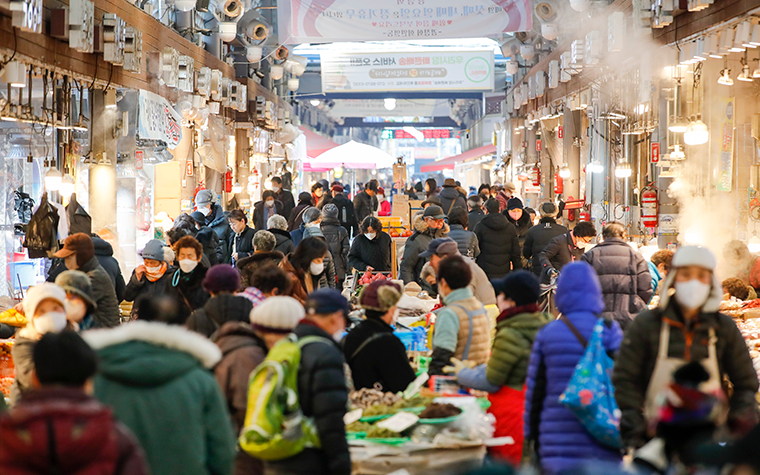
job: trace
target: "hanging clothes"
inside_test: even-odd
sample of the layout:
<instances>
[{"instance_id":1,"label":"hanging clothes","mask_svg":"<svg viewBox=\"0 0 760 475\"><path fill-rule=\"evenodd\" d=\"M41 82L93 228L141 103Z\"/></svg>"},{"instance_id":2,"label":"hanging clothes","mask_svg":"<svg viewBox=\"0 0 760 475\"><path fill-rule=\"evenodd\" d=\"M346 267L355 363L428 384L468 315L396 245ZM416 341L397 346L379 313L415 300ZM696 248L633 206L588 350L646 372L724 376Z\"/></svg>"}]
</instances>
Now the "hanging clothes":
<instances>
[{"instance_id":1,"label":"hanging clothes","mask_svg":"<svg viewBox=\"0 0 760 475\"><path fill-rule=\"evenodd\" d=\"M26 224L30 222L33 212L35 202L28 194L18 190L14 190L14 209L16 212L18 217L19 223Z\"/></svg>"},{"instance_id":2,"label":"hanging clothes","mask_svg":"<svg viewBox=\"0 0 760 475\"><path fill-rule=\"evenodd\" d=\"M55 208L58 214L59 218L57 229L57 239L60 241L64 241L69 235L69 222L66 210L63 205L55 202L50 202L50 205Z\"/></svg>"},{"instance_id":3,"label":"hanging clothes","mask_svg":"<svg viewBox=\"0 0 760 475\"><path fill-rule=\"evenodd\" d=\"M69 234L84 233L88 235L92 235L92 221L91 217L83 207L77 202L76 194L72 194L69 203L66 207L66 212L69 223Z\"/></svg>"},{"instance_id":4,"label":"hanging clothes","mask_svg":"<svg viewBox=\"0 0 760 475\"><path fill-rule=\"evenodd\" d=\"M39 206L32 216L28 226L25 240L23 245L27 248L30 258L39 258L52 256L59 248L57 234L60 218L55 208L48 202L46 194L43 193Z\"/></svg>"}]
</instances>

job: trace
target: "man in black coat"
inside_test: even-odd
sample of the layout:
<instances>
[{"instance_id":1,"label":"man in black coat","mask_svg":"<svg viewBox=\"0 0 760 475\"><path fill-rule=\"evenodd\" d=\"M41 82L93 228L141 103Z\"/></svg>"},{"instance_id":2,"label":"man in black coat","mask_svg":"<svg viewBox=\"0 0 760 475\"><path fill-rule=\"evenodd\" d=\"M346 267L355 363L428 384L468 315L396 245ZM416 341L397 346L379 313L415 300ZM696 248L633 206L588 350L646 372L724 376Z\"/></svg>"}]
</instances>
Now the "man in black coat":
<instances>
[{"instance_id":1,"label":"man in black coat","mask_svg":"<svg viewBox=\"0 0 760 475\"><path fill-rule=\"evenodd\" d=\"M541 219L538 225L532 227L527 233L523 247L523 256L527 259L532 259L532 272L538 277L540 277L542 268L540 263L539 256L553 238L568 232L567 228L556 223L555 217L558 210L556 205L551 202L545 202L539 208Z\"/></svg>"},{"instance_id":2,"label":"man in black coat","mask_svg":"<svg viewBox=\"0 0 760 475\"><path fill-rule=\"evenodd\" d=\"M311 293L305 303L306 318L297 325L294 332L300 341L308 337L312 341L303 345L298 373L298 394L303 416L313 418L322 448L306 448L296 455L278 461L266 462L267 474L284 475L350 475L352 467L343 419L348 401L348 393L344 369L345 361L341 350L334 338L344 333L349 308L347 300L335 289L321 289Z\"/></svg>"},{"instance_id":3,"label":"man in black coat","mask_svg":"<svg viewBox=\"0 0 760 475\"><path fill-rule=\"evenodd\" d=\"M283 189L281 177L273 177L271 181L275 199L282 203L282 215L286 217L290 217L290 213L295 206L295 201L293 195L290 191Z\"/></svg>"},{"instance_id":4,"label":"man in black coat","mask_svg":"<svg viewBox=\"0 0 760 475\"><path fill-rule=\"evenodd\" d=\"M460 192L458 191L456 182L452 179L445 179L442 189L438 196L441 202L441 206L445 214L448 215L454 207L461 207L466 209L466 205L465 198L461 196Z\"/></svg>"},{"instance_id":5,"label":"man in black coat","mask_svg":"<svg viewBox=\"0 0 760 475\"><path fill-rule=\"evenodd\" d=\"M254 251L253 242L253 237L257 231L248 226L248 220L246 215L242 210L236 209L229 212L229 216L230 226L232 231L228 245L231 252L231 263L234 265L241 260L252 255Z\"/></svg>"},{"instance_id":6,"label":"man in black coat","mask_svg":"<svg viewBox=\"0 0 760 475\"><path fill-rule=\"evenodd\" d=\"M467 230L469 231L473 231L475 227L485 217L485 213L483 209L482 210L483 201L479 195L472 195L467 200L467 205L469 210L468 217L468 222L469 222Z\"/></svg>"},{"instance_id":7,"label":"man in black coat","mask_svg":"<svg viewBox=\"0 0 760 475\"><path fill-rule=\"evenodd\" d=\"M338 220L338 208L332 203L328 203L321 211L322 220L320 224L320 228L325 239L327 241L332 259L335 265L336 274L338 279L338 288L342 288L342 284L346 276L348 264L347 265L350 246L350 241L348 233Z\"/></svg>"},{"instance_id":8,"label":"man in black coat","mask_svg":"<svg viewBox=\"0 0 760 475\"><path fill-rule=\"evenodd\" d=\"M197 231L195 237L202 246L203 248L203 253L208 259L210 267L223 262L224 256L218 242L215 238L215 234L213 230L205 224L205 217L201 212L197 211L191 214L191 217L195 220Z\"/></svg>"},{"instance_id":9,"label":"man in black coat","mask_svg":"<svg viewBox=\"0 0 760 475\"><path fill-rule=\"evenodd\" d=\"M196 196L195 201L197 211L202 213L205 217L205 225L212 229L216 235L217 243L220 250L219 263L229 263L231 254L229 246L229 240L232 233L226 214L219 205L215 203L216 195L212 190L200 190Z\"/></svg>"},{"instance_id":10,"label":"man in black coat","mask_svg":"<svg viewBox=\"0 0 760 475\"><path fill-rule=\"evenodd\" d=\"M371 283L362 293L359 304L365 311L366 319L347 334L343 347L346 360L350 366L355 389L372 388L378 383L383 390L395 393L405 390L415 378L415 373L410 365L405 346L393 333L394 318L398 302L404 293L400 285L386 280Z\"/></svg>"},{"instance_id":11,"label":"man in black coat","mask_svg":"<svg viewBox=\"0 0 760 475\"><path fill-rule=\"evenodd\" d=\"M508 199L507 209L502 212L507 217L508 221L516 227L520 248L522 250L526 238L529 231L533 226L529 213L525 211L523 201L516 197Z\"/></svg>"},{"instance_id":12,"label":"man in black coat","mask_svg":"<svg viewBox=\"0 0 760 475\"><path fill-rule=\"evenodd\" d=\"M507 217L499 212L499 201L490 198L485 205L487 214L479 224L474 229L481 251L477 258L476 262L484 271L490 280L501 278L512 271L522 269L522 264L519 243L516 228L508 221Z\"/></svg>"},{"instance_id":13,"label":"man in black coat","mask_svg":"<svg viewBox=\"0 0 760 475\"><path fill-rule=\"evenodd\" d=\"M378 204L376 196L378 189L378 184L376 180L370 180L365 186L365 190L356 195L353 202L357 222L361 224L367 216L373 216Z\"/></svg>"},{"instance_id":14,"label":"man in black coat","mask_svg":"<svg viewBox=\"0 0 760 475\"><path fill-rule=\"evenodd\" d=\"M541 265L541 283L549 283L553 277L557 275L565 265L571 262L580 260L584 252L586 246L596 235L596 231L592 223L584 221L577 224L574 229L567 233L553 238L539 255L539 261Z\"/></svg>"},{"instance_id":15,"label":"man in black coat","mask_svg":"<svg viewBox=\"0 0 760 475\"><path fill-rule=\"evenodd\" d=\"M274 191L266 190L262 194L262 200L254 204L253 219L254 227L257 231L262 230L267 230L268 219L275 215L282 215L287 220L287 215L285 215L285 209L283 203L276 199Z\"/></svg>"},{"instance_id":16,"label":"man in black coat","mask_svg":"<svg viewBox=\"0 0 760 475\"><path fill-rule=\"evenodd\" d=\"M359 224L357 220L353 203L345 195L343 191L344 189L342 185L338 184L332 186L333 198L330 202L334 204L338 209L338 220L351 236L352 231L355 238L359 233Z\"/></svg>"},{"instance_id":17,"label":"man in black coat","mask_svg":"<svg viewBox=\"0 0 760 475\"><path fill-rule=\"evenodd\" d=\"M626 231L623 224L614 221L605 225L602 230L602 236L604 241L583 255L582 260L593 266L599 278L605 303L604 316L614 318L624 330L636 315L647 308L647 304L653 295L651 276L646 260L626 242Z\"/></svg>"},{"instance_id":18,"label":"man in black coat","mask_svg":"<svg viewBox=\"0 0 760 475\"><path fill-rule=\"evenodd\" d=\"M348 256L348 271L355 269L361 272L368 271L391 271L391 253L392 239L387 233L383 232L382 224L379 219L372 217L365 220L362 224L362 234L354 238Z\"/></svg>"}]
</instances>

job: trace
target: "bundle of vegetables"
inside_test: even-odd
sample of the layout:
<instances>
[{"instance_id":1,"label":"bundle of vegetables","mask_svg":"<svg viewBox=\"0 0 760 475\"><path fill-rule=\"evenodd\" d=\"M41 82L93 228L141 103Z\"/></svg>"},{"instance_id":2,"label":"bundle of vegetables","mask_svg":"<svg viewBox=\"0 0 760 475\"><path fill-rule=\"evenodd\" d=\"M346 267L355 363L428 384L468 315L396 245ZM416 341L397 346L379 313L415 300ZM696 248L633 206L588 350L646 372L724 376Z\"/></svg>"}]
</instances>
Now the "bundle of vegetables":
<instances>
[{"instance_id":1,"label":"bundle of vegetables","mask_svg":"<svg viewBox=\"0 0 760 475\"><path fill-rule=\"evenodd\" d=\"M392 406L401 399L401 397L391 392L383 392L375 389L364 388L351 392L349 398L351 407L356 408L366 409L372 406L379 405Z\"/></svg>"},{"instance_id":2,"label":"bundle of vegetables","mask_svg":"<svg viewBox=\"0 0 760 475\"><path fill-rule=\"evenodd\" d=\"M366 285L379 280L388 280L390 277L380 273L373 274L371 271L366 271L359 280L358 283L360 285Z\"/></svg>"}]
</instances>

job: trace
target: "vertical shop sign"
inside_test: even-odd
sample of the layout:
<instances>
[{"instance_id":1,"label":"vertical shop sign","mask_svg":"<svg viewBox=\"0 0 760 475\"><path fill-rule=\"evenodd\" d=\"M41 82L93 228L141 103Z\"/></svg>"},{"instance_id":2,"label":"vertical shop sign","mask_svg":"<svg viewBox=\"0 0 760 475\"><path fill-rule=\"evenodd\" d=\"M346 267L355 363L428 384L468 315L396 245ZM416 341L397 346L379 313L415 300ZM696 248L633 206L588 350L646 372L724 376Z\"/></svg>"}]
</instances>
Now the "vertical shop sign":
<instances>
[{"instance_id":1,"label":"vertical shop sign","mask_svg":"<svg viewBox=\"0 0 760 475\"><path fill-rule=\"evenodd\" d=\"M138 171L139 170L143 169L144 161L144 151L138 149L135 153L135 167Z\"/></svg>"},{"instance_id":2,"label":"vertical shop sign","mask_svg":"<svg viewBox=\"0 0 760 475\"><path fill-rule=\"evenodd\" d=\"M536 142L536 151L541 151L541 139L537 139Z\"/></svg>"},{"instance_id":3,"label":"vertical shop sign","mask_svg":"<svg viewBox=\"0 0 760 475\"><path fill-rule=\"evenodd\" d=\"M558 128L558 132L557 137L560 139L564 138L563 137L563 126L559 126Z\"/></svg>"},{"instance_id":4,"label":"vertical shop sign","mask_svg":"<svg viewBox=\"0 0 760 475\"><path fill-rule=\"evenodd\" d=\"M651 162L654 163L658 163L660 159L660 145L658 142L654 142L651 146Z\"/></svg>"},{"instance_id":5,"label":"vertical shop sign","mask_svg":"<svg viewBox=\"0 0 760 475\"><path fill-rule=\"evenodd\" d=\"M188 159L187 161L186 159L186 175L189 176L193 176L194 172L193 160L192 159Z\"/></svg>"},{"instance_id":6,"label":"vertical shop sign","mask_svg":"<svg viewBox=\"0 0 760 475\"><path fill-rule=\"evenodd\" d=\"M717 187L718 191L730 192L732 189L733 163L734 135L734 98L722 99L724 114L721 119L721 138L719 164L719 174Z\"/></svg>"}]
</instances>

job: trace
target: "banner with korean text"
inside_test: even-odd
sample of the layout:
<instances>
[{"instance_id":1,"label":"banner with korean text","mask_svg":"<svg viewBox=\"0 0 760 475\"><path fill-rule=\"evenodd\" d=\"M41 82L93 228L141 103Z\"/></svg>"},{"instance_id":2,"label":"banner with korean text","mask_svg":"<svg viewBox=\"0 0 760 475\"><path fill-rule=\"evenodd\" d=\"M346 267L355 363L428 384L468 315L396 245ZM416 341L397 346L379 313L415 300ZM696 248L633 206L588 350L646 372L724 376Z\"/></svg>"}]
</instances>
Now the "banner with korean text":
<instances>
[{"instance_id":1,"label":"banner with korean text","mask_svg":"<svg viewBox=\"0 0 760 475\"><path fill-rule=\"evenodd\" d=\"M346 52L326 53L321 54L322 83L322 93L347 92L445 90L492 91L494 86L494 54L492 50L464 51L433 48L429 50L413 52L369 53Z\"/></svg>"},{"instance_id":2,"label":"banner with korean text","mask_svg":"<svg viewBox=\"0 0 760 475\"><path fill-rule=\"evenodd\" d=\"M142 139L160 140L166 142L169 149L173 149L177 147L182 137L181 124L181 116L164 97L144 90L139 90L139 106L138 135Z\"/></svg>"},{"instance_id":3,"label":"banner with korean text","mask_svg":"<svg viewBox=\"0 0 760 475\"><path fill-rule=\"evenodd\" d=\"M277 0L279 38L286 44L353 41L373 41L407 39L447 39L481 37L501 37L503 33L532 30L532 10L530 0Z\"/></svg>"}]
</instances>

